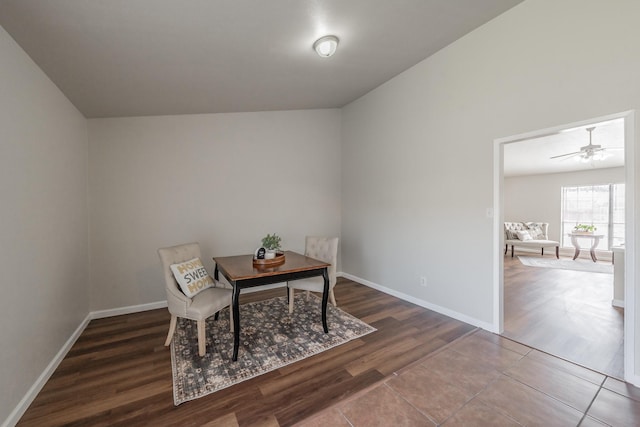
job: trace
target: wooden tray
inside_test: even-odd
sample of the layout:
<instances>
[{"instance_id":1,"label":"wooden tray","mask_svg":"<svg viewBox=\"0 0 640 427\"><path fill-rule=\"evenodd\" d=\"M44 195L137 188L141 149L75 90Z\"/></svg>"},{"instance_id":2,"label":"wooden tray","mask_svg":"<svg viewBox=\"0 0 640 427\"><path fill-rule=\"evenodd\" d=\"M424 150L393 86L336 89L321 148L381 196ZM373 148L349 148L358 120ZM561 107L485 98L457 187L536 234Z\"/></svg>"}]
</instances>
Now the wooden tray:
<instances>
[{"instance_id":1,"label":"wooden tray","mask_svg":"<svg viewBox=\"0 0 640 427\"><path fill-rule=\"evenodd\" d=\"M276 253L275 257L271 259L253 259L253 266L259 268L264 268L276 266L283 264L285 261L285 257L284 253Z\"/></svg>"}]
</instances>

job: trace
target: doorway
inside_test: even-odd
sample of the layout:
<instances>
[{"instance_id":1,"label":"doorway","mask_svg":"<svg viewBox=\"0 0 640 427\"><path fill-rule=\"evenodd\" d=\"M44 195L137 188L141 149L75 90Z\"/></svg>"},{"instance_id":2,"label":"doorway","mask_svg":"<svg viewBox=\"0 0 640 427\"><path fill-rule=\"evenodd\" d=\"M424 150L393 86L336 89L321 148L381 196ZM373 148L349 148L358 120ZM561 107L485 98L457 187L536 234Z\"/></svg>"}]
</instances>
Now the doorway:
<instances>
[{"instance_id":1,"label":"doorway","mask_svg":"<svg viewBox=\"0 0 640 427\"><path fill-rule=\"evenodd\" d=\"M613 121L623 122L624 136L624 170L623 174L625 186L625 258L624 269L625 277L624 342L623 354L624 358L624 379L634 384L638 382L634 372L634 350L635 334L632 320L635 309L634 268L631 260L635 259L634 252L634 175L633 152L634 115L631 111L555 127L500 139L495 141L494 153L494 244L499 250L494 251L494 332L502 334L505 330L505 266L507 270L507 282L510 286L514 277L519 277L519 265L510 259L504 258L503 223L514 219L505 216L505 147L531 140L548 138L577 130L583 131L595 124ZM529 325L533 328L540 328L530 335L538 338L538 344L533 343L532 347L540 347L539 343L544 342L545 334L553 325L553 321ZM547 216L553 216L556 223L554 240L558 240L562 243L560 219L558 210L552 209L552 213ZM554 279L552 273L545 278L529 278L534 281L539 280L543 283L557 281L557 287L567 280L560 274ZM544 218L522 218L523 221L544 221ZM521 289L538 290L533 286L526 286ZM530 319L523 318L522 322L534 322ZM535 194L529 193L525 197L535 197ZM578 149L588 144L577 144ZM570 349L572 344L568 339L567 345ZM540 302L541 307L546 308L544 302ZM541 350L551 352L547 349L541 348ZM510 296L511 288L506 295ZM583 365L580 360L574 361ZM556 354L562 358L563 354ZM564 354L564 358L571 359ZM600 367L594 369L602 371ZM579 155L581 151L576 149Z\"/></svg>"}]
</instances>

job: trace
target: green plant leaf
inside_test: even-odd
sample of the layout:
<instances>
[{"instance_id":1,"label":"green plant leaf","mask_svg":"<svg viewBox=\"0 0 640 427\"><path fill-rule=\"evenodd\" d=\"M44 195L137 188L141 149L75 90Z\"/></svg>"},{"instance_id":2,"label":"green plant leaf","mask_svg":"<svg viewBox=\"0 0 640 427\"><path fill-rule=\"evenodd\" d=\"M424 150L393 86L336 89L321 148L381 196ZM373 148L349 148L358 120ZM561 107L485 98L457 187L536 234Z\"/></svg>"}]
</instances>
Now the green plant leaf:
<instances>
[{"instance_id":1,"label":"green plant leaf","mask_svg":"<svg viewBox=\"0 0 640 427\"><path fill-rule=\"evenodd\" d=\"M266 236L262 238L262 245L265 249L272 250L276 250L280 249L281 238L276 234L274 233L273 235L269 234Z\"/></svg>"}]
</instances>

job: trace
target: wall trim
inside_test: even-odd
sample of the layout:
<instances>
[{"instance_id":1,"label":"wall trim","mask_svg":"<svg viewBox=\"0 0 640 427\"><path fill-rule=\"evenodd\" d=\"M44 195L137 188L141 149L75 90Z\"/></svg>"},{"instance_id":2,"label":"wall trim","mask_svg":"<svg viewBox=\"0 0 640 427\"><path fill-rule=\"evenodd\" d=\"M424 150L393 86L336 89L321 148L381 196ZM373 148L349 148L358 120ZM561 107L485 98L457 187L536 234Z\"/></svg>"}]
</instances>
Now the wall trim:
<instances>
[{"instance_id":1,"label":"wall trim","mask_svg":"<svg viewBox=\"0 0 640 427\"><path fill-rule=\"evenodd\" d=\"M111 309L100 310L89 312L61 348L0 427L15 426L42 389L77 340L84 331L91 320L135 313L167 307L167 301L154 302ZM344 272L337 272L337 277L343 277L366 286L452 318L492 332L493 327L491 323L485 322L444 307L425 301L392 289ZM284 287L284 283L263 286L251 291L256 291L275 288ZM640 384L640 377L636 376L626 380L634 384ZM614 305L618 301L614 299Z\"/></svg>"},{"instance_id":2,"label":"wall trim","mask_svg":"<svg viewBox=\"0 0 640 427\"><path fill-rule=\"evenodd\" d=\"M482 321L480 320L441 306L429 302L409 295L375 283L347 273L341 272L340 276L351 280L366 286L409 302L455 319L489 331L493 332L491 323Z\"/></svg>"},{"instance_id":3,"label":"wall trim","mask_svg":"<svg viewBox=\"0 0 640 427\"><path fill-rule=\"evenodd\" d=\"M612 305L616 307L623 308L624 308L624 300L613 299L612 301Z\"/></svg>"},{"instance_id":4,"label":"wall trim","mask_svg":"<svg viewBox=\"0 0 640 427\"><path fill-rule=\"evenodd\" d=\"M86 328L91 320L141 312L167 307L167 300L110 309L98 310L89 312L85 318L71 335L34 383L25 394L18 404L7 418L1 425L1 427L8 427L15 426L39 393L80 336ZM247 289L245 293L260 291L275 288L285 287L287 283L279 283L277 284L267 285L251 289Z\"/></svg>"},{"instance_id":5,"label":"wall trim","mask_svg":"<svg viewBox=\"0 0 640 427\"><path fill-rule=\"evenodd\" d=\"M637 387L637 385L635 384L640 384L640 376L636 375L631 375L627 377L625 374L625 378L624 380L625 382Z\"/></svg>"},{"instance_id":6,"label":"wall trim","mask_svg":"<svg viewBox=\"0 0 640 427\"><path fill-rule=\"evenodd\" d=\"M87 326L92 318L90 312L70 336L50 362L6 419L1 426L3 427L15 426L55 371Z\"/></svg>"},{"instance_id":7,"label":"wall trim","mask_svg":"<svg viewBox=\"0 0 640 427\"><path fill-rule=\"evenodd\" d=\"M163 301L160 301L149 303L129 306L111 309L93 311L89 313L90 320L117 316L127 314L129 314L167 307L167 300Z\"/></svg>"},{"instance_id":8,"label":"wall trim","mask_svg":"<svg viewBox=\"0 0 640 427\"><path fill-rule=\"evenodd\" d=\"M116 316L125 314L129 314L161 308L167 307L167 301L156 302L123 307L119 308L93 311L88 314L71 335L34 383L25 394L18 404L7 418L1 425L3 427L15 426L42 389L62 361L66 356L74 344L86 328L91 320Z\"/></svg>"}]
</instances>

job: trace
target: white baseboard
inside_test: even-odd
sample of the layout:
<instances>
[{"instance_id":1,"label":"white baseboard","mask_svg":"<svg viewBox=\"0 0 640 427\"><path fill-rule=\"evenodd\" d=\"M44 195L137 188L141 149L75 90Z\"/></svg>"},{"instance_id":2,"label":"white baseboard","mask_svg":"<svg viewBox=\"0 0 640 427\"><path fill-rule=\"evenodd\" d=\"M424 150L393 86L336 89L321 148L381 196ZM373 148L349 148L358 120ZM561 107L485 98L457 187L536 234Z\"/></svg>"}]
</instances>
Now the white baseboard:
<instances>
[{"instance_id":1,"label":"white baseboard","mask_svg":"<svg viewBox=\"0 0 640 427\"><path fill-rule=\"evenodd\" d=\"M493 332L493 325L491 324L444 307L428 302L406 294L369 281L347 273L341 272L339 275L346 278L369 287L412 303L447 316L483 329L489 331Z\"/></svg>"},{"instance_id":2,"label":"white baseboard","mask_svg":"<svg viewBox=\"0 0 640 427\"><path fill-rule=\"evenodd\" d=\"M624 301L622 300L613 299L612 302L612 306L618 307L620 308L624 308Z\"/></svg>"},{"instance_id":3,"label":"white baseboard","mask_svg":"<svg viewBox=\"0 0 640 427\"><path fill-rule=\"evenodd\" d=\"M1 427L8 427L15 426L31 404L77 340L85 329L91 320L145 311L160 308L167 307L167 301L156 302L112 309L94 311L90 312L72 334L38 378L4 422L2 423Z\"/></svg>"},{"instance_id":4,"label":"white baseboard","mask_svg":"<svg viewBox=\"0 0 640 427\"><path fill-rule=\"evenodd\" d=\"M626 375L625 373L624 377L624 381L636 387L640 387L640 376L636 375Z\"/></svg>"},{"instance_id":5,"label":"white baseboard","mask_svg":"<svg viewBox=\"0 0 640 427\"><path fill-rule=\"evenodd\" d=\"M167 307L167 301L158 301L156 302L143 304L123 307L119 308L102 310L93 311L89 313L90 320L110 317L140 312L162 308Z\"/></svg>"},{"instance_id":6,"label":"white baseboard","mask_svg":"<svg viewBox=\"0 0 640 427\"><path fill-rule=\"evenodd\" d=\"M79 337L85 329L91 320L116 316L167 307L167 301L158 301L156 302L110 309L91 311L72 334L45 369L0 427L8 427L15 426L25 412ZM346 273L340 271L337 276L344 277L372 288L456 319L491 331L491 325L462 314L413 297ZM287 286L284 282L279 284L268 285L245 291L257 291Z\"/></svg>"},{"instance_id":7,"label":"white baseboard","mask_svg":"<svg viewBox=\"0 0 640 427\"><path fill-rule=\"evenodd\" d=\"M159 301L155 302L112 309L100 310L90 312L72 334L11 413L0 426L7 427L15 426L69 351L91 320L116 316L167 307L167 301ZM458 320L489 331L493 331L492 324L471 317L463 314L414 297L383 286L344 272L338 272L337 276L346 278L393 296ZM263 286L257 287L254 291L283 287L284 283ZM640 384L640 377L633 377L626 380L636 385Z\"/></svg>"},{"instance_id":8,"label":"white baseboard","mask_svg":"<svg viewBox=\"0 0 640 427\"><path fill-rule=\"evenodd\" d=\"M70 350L73 345L80 336L87 326L91 319L91 314L90 312L71 335L34 383L2 424L3 427L15 426L46 383L53 374L59 365Z\"/></svg>"}]
</instances>

